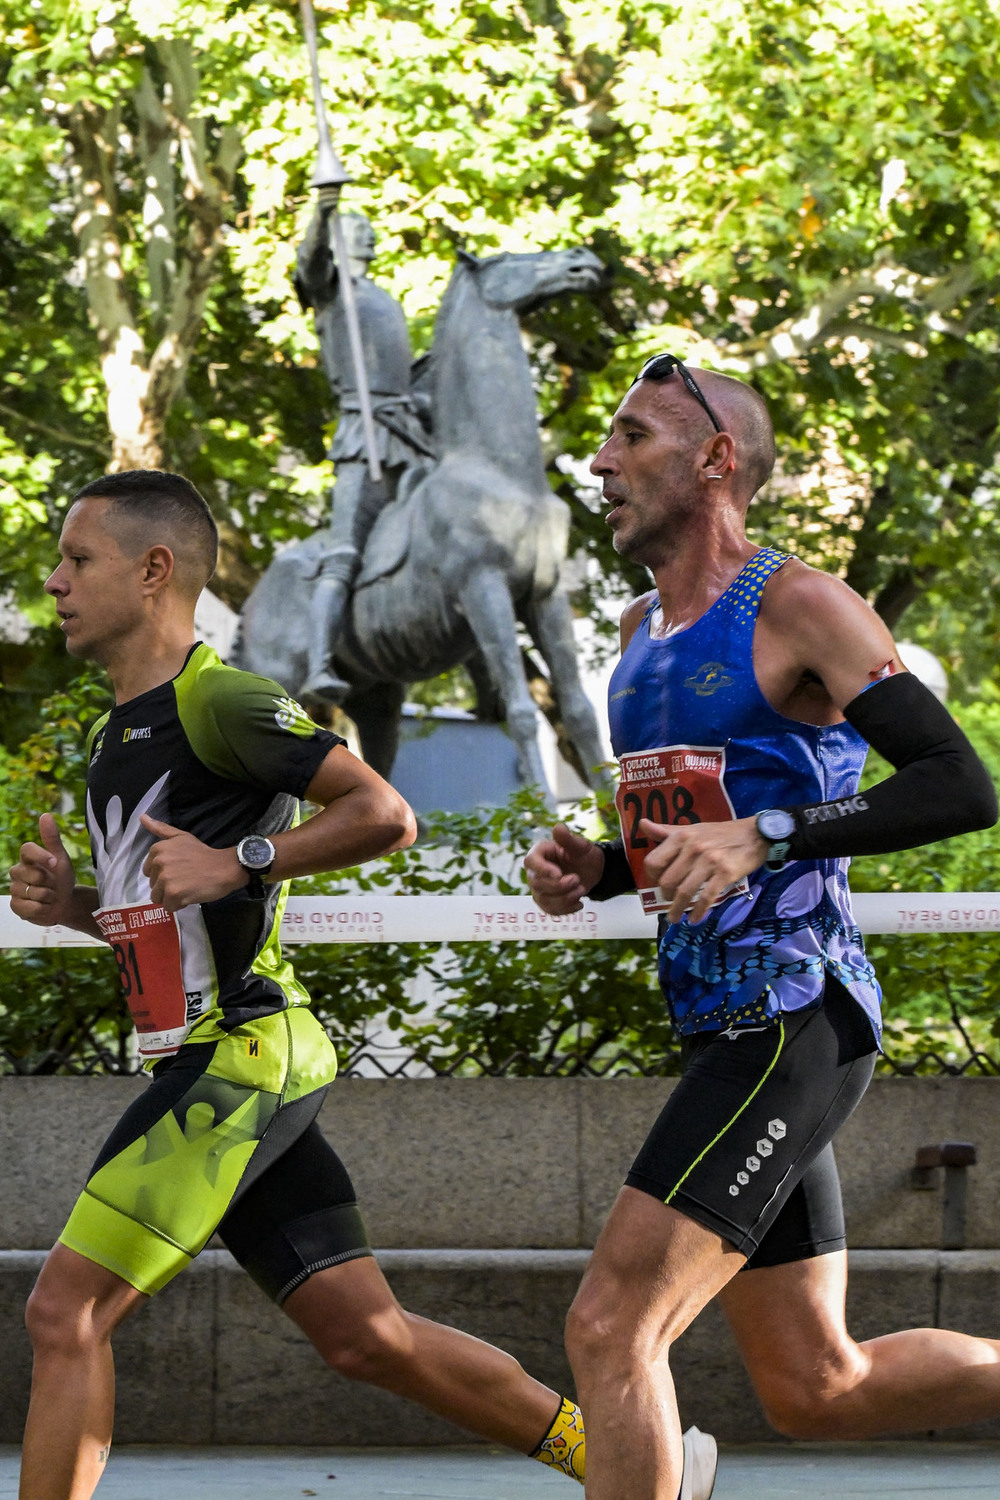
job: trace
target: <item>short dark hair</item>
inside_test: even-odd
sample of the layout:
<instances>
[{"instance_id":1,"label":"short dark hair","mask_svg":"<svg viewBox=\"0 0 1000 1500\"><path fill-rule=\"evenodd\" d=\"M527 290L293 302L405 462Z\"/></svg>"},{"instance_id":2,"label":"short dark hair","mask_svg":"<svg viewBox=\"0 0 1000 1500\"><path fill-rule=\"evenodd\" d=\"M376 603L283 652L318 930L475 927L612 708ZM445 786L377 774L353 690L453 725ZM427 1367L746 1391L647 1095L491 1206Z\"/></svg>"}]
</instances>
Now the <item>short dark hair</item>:
<instances>
[{"instance_id":1,"label":"short dark hair","mask_svg":"<svg viewBox=\"0 0 1000 1500\"><path fill-rule=\"evenodd\" d=\"M214 574L218 559L218 528L207 502L188 479L168 471L138 469L113 473L88 483L72 497L71 504L91 498L105 499L111 503L105 517L106 527L126 550L137 550L162 541L174 552L180 586L197 595Z\"/></svg>"}]
</instances>

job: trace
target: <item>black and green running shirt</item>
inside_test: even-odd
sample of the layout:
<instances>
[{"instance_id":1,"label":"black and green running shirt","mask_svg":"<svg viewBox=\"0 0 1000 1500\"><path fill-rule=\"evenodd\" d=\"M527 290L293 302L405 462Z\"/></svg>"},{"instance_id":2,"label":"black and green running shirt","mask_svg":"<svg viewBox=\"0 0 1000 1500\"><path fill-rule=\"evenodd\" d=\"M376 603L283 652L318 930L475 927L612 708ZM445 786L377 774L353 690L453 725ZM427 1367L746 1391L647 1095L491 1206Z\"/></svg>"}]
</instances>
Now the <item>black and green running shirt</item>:
<instances>
[{"instance_id":1,"label":"black and green running shirt","mask_svg":"<svg viewBox=\"0 0 1000 1500\"><path fill-rule=\"evenodd\" d=\"M266 900L255 899L242 889L223 899L171 913L154 903L143 865L156 838L139 820L143 813L189 833L213 848L231 847L250 833L274 834L295 825L299 800L330 750L345 741L318 727L276 682L224 666L212 648L197 643L177 677L109 711L92 730L89 740L87 819L99 895L98 925L113 948L144 1060L171 1055L185 1040L209 1041L243 1024L309 1001L282 955L277 936L288 884L268 886Z\"/></svg>"}]
</instances>

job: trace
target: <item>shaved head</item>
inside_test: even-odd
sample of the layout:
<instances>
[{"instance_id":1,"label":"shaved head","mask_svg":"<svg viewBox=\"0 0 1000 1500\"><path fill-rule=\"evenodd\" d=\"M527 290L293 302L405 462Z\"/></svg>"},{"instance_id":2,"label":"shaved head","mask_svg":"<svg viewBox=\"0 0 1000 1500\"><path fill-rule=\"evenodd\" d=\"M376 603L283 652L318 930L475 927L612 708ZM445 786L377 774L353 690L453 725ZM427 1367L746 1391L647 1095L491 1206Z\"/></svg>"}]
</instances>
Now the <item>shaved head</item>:
<instances>
[{"instance_id":1,"label":"shaved head","mask_svg":"<svg viewBox=\"0 0 1000 1500\"><path fill-rule=\"evenodd\" d=\"M734 488L747 504L770 476L776 459L776 449L772 423L764 400L751 386L733 377L712 371L686 367L724 430L731 434L736 444L736 482ZM677 368L669 376L640 374L635 383L649 384L660 389L678 421L690 430L692 442L700 442L703 438L704 421L708 414L687 389Z\"/></svg>"},{"instance_id":2,"label":"shaved head","mask_svg":"<svg viewBox=\"0 0 1000 1500\"><path fill-rule=\"evenodd\" d=\"M218 557L218 531L210 509L194 485L180 475L158 470L132 470L112 474L89 483L74 496L71 503L89 499L101 499L109 502L100 523L125 555L135 556L157 545L168 547L174 558L174 580L181 593L196 599L214 573Z\"/></svg>"},{"instance_id":3,"label":"shaved head","mask_svg":"<svg viewBox=\"0 0 1000 1500\"><path fill-rule=\"evenodd\" d=\"M751 386L735 378L712 371L695 370L695 378L725 427L737 441L737 464L743 468L749 489L748 501L771 476L776 458L776 448L772 423L765 401Z\"/></svg>"}]
</instances>

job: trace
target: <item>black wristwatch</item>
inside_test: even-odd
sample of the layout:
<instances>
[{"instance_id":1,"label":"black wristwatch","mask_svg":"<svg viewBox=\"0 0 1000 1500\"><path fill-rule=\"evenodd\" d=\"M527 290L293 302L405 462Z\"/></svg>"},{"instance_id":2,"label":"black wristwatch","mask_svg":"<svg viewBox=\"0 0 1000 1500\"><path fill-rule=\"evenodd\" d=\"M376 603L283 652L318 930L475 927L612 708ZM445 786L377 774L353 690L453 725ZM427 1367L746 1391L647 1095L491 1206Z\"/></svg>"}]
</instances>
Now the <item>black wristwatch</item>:
<instances>
[{"instance_id":1,"label":"black wristwatch","mask_svg":"<svg viewBox=\"0 0 1000 1500\"><path fill-rule=\"evenodd\" d=\"M268 838L258 834L253 834L241 840L236 847L236 856L239 863L249 872L248 893L255 899L263 899L267 895L263 876L268 874L277 855L274 846Z\"/></svg>"},{"instance_id":2,"label":"black wristwatch","mask_svg":"<svg viewBox=\"0 0 1000 1500\"><path fill-rule=\"evenodd\" d=\"M768 809L759 813L756 818L756 824L759 834L770 846L769 855L764 864L768 870L775 871L782 869L787 861L791 839L796 830L796 823L792 814L782 809Z\"/></svg>"}]
</instances>

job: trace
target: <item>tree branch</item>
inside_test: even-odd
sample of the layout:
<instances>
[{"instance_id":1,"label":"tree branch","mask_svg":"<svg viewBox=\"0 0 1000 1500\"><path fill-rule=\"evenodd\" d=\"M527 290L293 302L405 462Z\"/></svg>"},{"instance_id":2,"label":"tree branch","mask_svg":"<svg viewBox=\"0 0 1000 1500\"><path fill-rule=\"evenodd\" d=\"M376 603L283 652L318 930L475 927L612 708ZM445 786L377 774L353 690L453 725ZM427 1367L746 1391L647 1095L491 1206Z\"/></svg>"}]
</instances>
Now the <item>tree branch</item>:
<instances>
[{"instance_id":1,"label":"tree branch","mask_svg":"<svg viewBox=\"0 0 1000 1500\"><path fill-rule=\"evenodd\" d=\"M905 612L929 586L940 571L934 564L918 568L908 564L895 569L875 596L873 607L890 631L894 630Z\"/></svg>"},{"instance_id":2,"label":"tree branch","mask_svg":"<svg viewBox=\"0 0 1000 1500\"><path fill-rule=\"evenodd\" d=\"M975 266L961 265L940 278L924 277L885 258L855 276L843 276L803 312L788 319L765 334L721 348L721 353L713 346L712 367L746 374L754 369L801 356L824 336L829 336L839 319L838 333L844 326L840 316L863 296L879 299L892 298L927 311L921 320L931 329L952 332L941 312L967 296L980 278ZM881 340L888 343L901 336L884 332ZM859 336L875 337L873 330Z\"/></svg>"},{"instance_id":3,"label":"tree branch","mask_svg":"<svg viewBox=\"0 0 1000 1500\"><path fill-rule=\"evenodd\" d=\"M167 74L164 111L178 146L180 172L189 219L188 229L177 249L177 266L166 324L150 360L149 408L162 422L183 383L186 370L200 334L206 300L213 281L215 262L222 244L221 231L242 149L239 133L233 125L222 128L213 160L207 148L204 119L189 117L198 90L198 75L189 44L177 38L160 44L159 52Z\"/></svg>"},{"instance_id":4,"label":"tree branch","mask_svg":"<svg viewBox=\"0 0 1000 1500\"><path fill-rule=\"evenodd\" d=\"M106 460L108 456L108 445L89 438L76 436L62 429L36 419L29 417L4 403L0 402L0 413L47 438L82 450L93 451Z\"/></svg>"},{"instance_id":5,"label":"tree branch","mask_svg":"<svg viewBox=\"0 0 1000 1500\"><path fill-rule=\"evenodd\" d=\"M913 357L924 357L928 348L913 335L884 329L877 325L867 321L846 317L834 319L827 327L826 333L844 338L852 336L864 342L898 350Z\"/></svg>"},{"instance_id":6,"label":"tree branch","mask_svg":"<svg viewBox=\"0 0 1000 1500\"><path fill-rule=\"evenodd\" d=\"M172 136L170 121L155 88L148 67L143 69L142 80L133 97L140 123L137 147L146 191L143 203L143 224L146 236L145 253L151 305L155 326L161 325L166 313L176 269L176 220L171 152Z\"/></svg>"}]
</instances>

